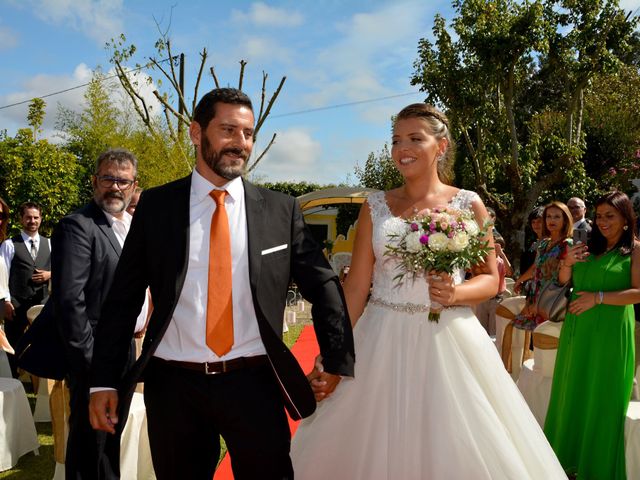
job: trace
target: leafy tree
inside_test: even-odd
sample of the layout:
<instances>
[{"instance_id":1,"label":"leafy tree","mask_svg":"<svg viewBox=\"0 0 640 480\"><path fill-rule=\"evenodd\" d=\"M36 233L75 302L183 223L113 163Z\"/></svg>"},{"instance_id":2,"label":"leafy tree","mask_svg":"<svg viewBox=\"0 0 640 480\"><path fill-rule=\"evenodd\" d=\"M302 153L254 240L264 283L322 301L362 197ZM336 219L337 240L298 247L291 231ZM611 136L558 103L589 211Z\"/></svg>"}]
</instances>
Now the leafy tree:
<instances>
[{"instance_id":1,"label":"leafy tree","mask_svg":"<svg viewBox=\"0 0 640 480\"><path fill-rule=\"evenodd\" d=\"M453 0L456 15L450 25L455 37L449 31L444 18L436 14L433 30L435 41L420 39L412 82L426 92L426 100L444 109L450 117L455 136L461 139L457 180L461 185L476 189L497 212L505 238L512 250L521 250L526 215L537 202L549 199L555 188L564 183L572 186L572 194L583 195L596 187L594 181L587 177L582 157L585 149L584 107L589 85L598 74L616 74L624 61L635 57L629 54L635 44L634 32L639 19L630 19L617 5L617 0L540 0L520 2L513 0ZM566 190L560 199L569 198Z\"/></svg>"},{"instance_id":2,"label":"leafy tree","mask_svg":"<svg viewBox=\"0 0 640 480\"><path fill-rule=\"evenodd\" d=\"M371 152L368 157L363 167L356 165L354 173L362 186L382 190L387 190L398 187L403 184L402 176L396 168L389 151L388 145L385 143L381 151L377 153Z\"/></svg>"},{"instance_id":3,"label":"leafy tree","mask_svg":"<svg viewBox=\"0 0 640 480\"><path fill-rule=\"evenodd\" d=\"M193 166L192 160L185 162L180 150L186 147L168 141L168 132L159 128L153 136L126 104L117 100L120 91L118 84L107 81L103 73L98 68L94 73L84 95L84 107L79 113L69 109L61 108L57 123L57 128L63 132L64 144L65 149L77 156L81 167L80 182L83 199L88 200L92 195L90 177L94 172L96 159L105 150L116 147L127 148L137 156L139 162L138 175L141 186L148 187L162 184L188 174Z\"/></svg>"},{"instance_id":4,"label":"leafy tree","mask_svg":"<svg viewBox=\"0 0 640 480\"><path fill-rule=\"evenodd\" d=\"M37 134L41 131L41 127L45 116L45 108L46 104L44 100L40 98L34 98L29 105L27 118L28 124L32 127L33 131L33 139L36 140Z\"/></svg>"},{"instance_id":5,"label":"leafy tree","mask_svg":"<svg viewBox=\"0 0 640 480\"><path fill-rule=\"evenodd\" d=\"M79 166L74 155L64 151L59 147L44 140L34 141L32 130L26 128L18 131L15 137L7 137L6 134L0 135L0 176L2 180L0 187L0 195L12 206L13 218L12 226L15 232L19 227L17 208L24 201L34 201L41 205L43 218L41 230L46 235L50 234L59 219L80 205L78 178Z\"/></svg>"}]
</instances>

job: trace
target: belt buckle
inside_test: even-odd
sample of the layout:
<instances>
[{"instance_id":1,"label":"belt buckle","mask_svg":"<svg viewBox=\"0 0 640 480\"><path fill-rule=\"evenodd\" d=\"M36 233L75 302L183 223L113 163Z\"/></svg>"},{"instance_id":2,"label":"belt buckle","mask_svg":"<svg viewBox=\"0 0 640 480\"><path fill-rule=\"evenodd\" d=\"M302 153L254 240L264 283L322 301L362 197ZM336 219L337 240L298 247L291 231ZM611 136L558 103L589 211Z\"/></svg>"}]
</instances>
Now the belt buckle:
<instances>
[{"instance_id":1,"label":"belt buckle","mask_svg":"<svg viewBox=\"0 0 640 480\"><path fill-rule=\"evenodd\" d=\"M226 363L228 363L224 360L221 361L222 365L222 371L209 371L209 362L205 362L205 374L208 375L214 375L222 373L226 373L227 369Z\"/></svg>"}]
</instances>

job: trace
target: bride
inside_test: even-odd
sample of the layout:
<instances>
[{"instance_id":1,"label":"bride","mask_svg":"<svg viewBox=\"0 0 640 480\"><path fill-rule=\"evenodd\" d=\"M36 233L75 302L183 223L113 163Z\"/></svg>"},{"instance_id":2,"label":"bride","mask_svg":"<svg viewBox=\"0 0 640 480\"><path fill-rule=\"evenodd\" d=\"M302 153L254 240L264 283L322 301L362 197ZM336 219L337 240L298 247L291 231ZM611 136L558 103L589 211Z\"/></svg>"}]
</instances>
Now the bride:
<instances>
[{"instance_id":1,"label":"bride","mask_svg":"<svg viewBox=\"0 0 640 480\"><path fill-rule=\"evenodd\" d=\"M432 106L413 103L399 112L393 131L392 156L406 183L401 188L372 194L361 210L350 271L344 286L349 313L353 322L357 360L354 379L345 379L332 391L336 384L317 367L310 376L320 404L316 414L302 422L293 440L291 454L297 479L306 480L393 480L488 479L547 480L567 478L521 394L504 368L495 347L469 307L497 294L498 277L494 251L490 253L484 266L475 268L473 279L464 281L464 272L405 280L397 285L397 260L384 254L390 235L406 219L425 209L446 206L457 209L470 209L481 226L488 215L479 195L446 184L452 144L446 117ZM436 302L446 306L438 323L428 321L429 304Z\"/></svg>"}]
</instances>

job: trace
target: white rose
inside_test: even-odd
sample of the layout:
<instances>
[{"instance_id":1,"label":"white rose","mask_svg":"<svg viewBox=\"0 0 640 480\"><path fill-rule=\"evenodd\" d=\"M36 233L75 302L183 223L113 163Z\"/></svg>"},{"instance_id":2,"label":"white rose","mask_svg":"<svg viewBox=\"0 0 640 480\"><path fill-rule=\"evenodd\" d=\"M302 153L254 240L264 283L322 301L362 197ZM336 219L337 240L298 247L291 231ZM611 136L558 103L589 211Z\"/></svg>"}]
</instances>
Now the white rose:
<instances>
[{"instance_id":1,"label":"white rose","mask_svg":"<svg viewBox=\"0 0 640 480\"><path fill-rule=\"evenodd\" d=\"M420 238L422 234L419 230L415 232L412 232L407 235L405 241L407 250L411 252L419 252L423 246L420 242Z\"/></svg>"},{"instance_id":2,"label":"white rose","mask_svg":"<svg viewBox=\"0 0 640 480\"><path fill-rule=\"evenodd\" d=\"M428 242L429 248L435 251L441 251L446 249L449 242L448 237L444 233L438 232L429 236L429 240Z\"/></svg>"},{"instance_id":3,"label":"white rose","mask_svg":"<svg viewBox=\"0 0 640 480\"><path fill-rule=\"evenodd\" d=\"M473 220L466 220L464 223L466 232L471 236L476 236L479 232L480 230L478 224Z\"/></svg>"},{"instance_id":4,"label":"white rose","mask_svg":"<svg viewBox=\"0 0 640 480\"><path fill-rule=\"evenodd\" d=\"M460 252L461 251L468 246L469 242L469 235L465 232L458 232L450 241L448 246L449 250L456 252Z\"/></svg>"}]
</instances>

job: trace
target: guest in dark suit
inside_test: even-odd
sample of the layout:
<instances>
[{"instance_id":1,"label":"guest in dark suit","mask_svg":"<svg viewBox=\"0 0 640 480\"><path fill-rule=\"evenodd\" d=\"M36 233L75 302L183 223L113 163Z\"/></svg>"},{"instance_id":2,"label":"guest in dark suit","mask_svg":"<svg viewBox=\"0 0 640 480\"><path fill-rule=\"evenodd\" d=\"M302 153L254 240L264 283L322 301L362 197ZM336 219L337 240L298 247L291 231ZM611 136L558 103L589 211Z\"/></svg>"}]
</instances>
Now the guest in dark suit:
<instances>
[{"instance_id":1,"label":"guest in dark suit","mask_svg":"<svg viewBox=\"0 0 640 480\"><path fill-rule=\"evenodd\" d=\"M62 219L57 226L52 237L53 250L52 261L53 275L52 298L57 326L63 341L70 371L67 378L71 396L70 404L69 433L65 466L67 479L94 480L98 478L119 478L110 469L111 464L103 453L107 435L92 429L88 417L89 387L89 371L94 345L94 332L101 317L101 308L112 282L123 244L132 218L125 210L136 186L137 159L128 151L119 149L106 151L98 158L95 173L92 177L94 197L90 203ZM131 361L131 334L122 370Z\"/></svg>"},{"instance_id":2,"label":"guest in dark suit","mask_svg":"<svg viewBox=\"0 0 640 480\"><path fill-rule=\"evenodd\" d=\"M44 304L49 297L49 280L51 276L51 251L49 239L39 234L39 229L42 218L42 211L40 206L33 202L25 202L19 206L19 215L22 228L20 233L5 241L0 248L0 255L5 261L8 273L8 282L10 301L6 306L5 330L9 344L16 345L22 336L29 323L26 313L28 309L35 305ZM13 376L17 378L17 363L14 355L8 355Z\"/></svg>"},{"instance_id":3,"label":"guest in dark suit","mask_svg":"<svg viewBox=\"0 0 640 480\"><path fill-rule=\"evenodd\" d=\"M157 479L212 479L219 456L219 433L226 439L235 479L291 479L293 475L289 454L290 438L284 407L295 419L312 414L316 403L306 377L281 339L287 288L293 278L303 296L313 304L312 314L323 358L325 381L334 386L342 375L352 376L354 363L353 338L340 283L305 224L295 198L254 186L241 178L253 146L254 116L250 99L237 89L223 88L208 92L197 105L189 132L196 149L196 167L190 176L143 193L97 330L92 369L92 387L119 387L119 392L92 392L90 412L93 427L115 433L125 420L132 392L143 371L150 444ZM126 363L128 343L148 284L155 303L149 323L140 359L123 380L120 374ZM217 204L211 197L222 195ZM215 302L222 295L222 307Z\"/></svg>"},{"instance_id":4,"label":"guest in dark suit","mask_svg":"<svg viewBox=\"0 0 640 480\"><path fill-rule=\"evenodd\" d=\"M589 220L585 219L586 209L585 201L577 197L573 197L568 200L567 205L571 213L573 220L573 239L574 243L581 242L586 244L591 235L592 227Z\"/></svg>"}]
</instances>

